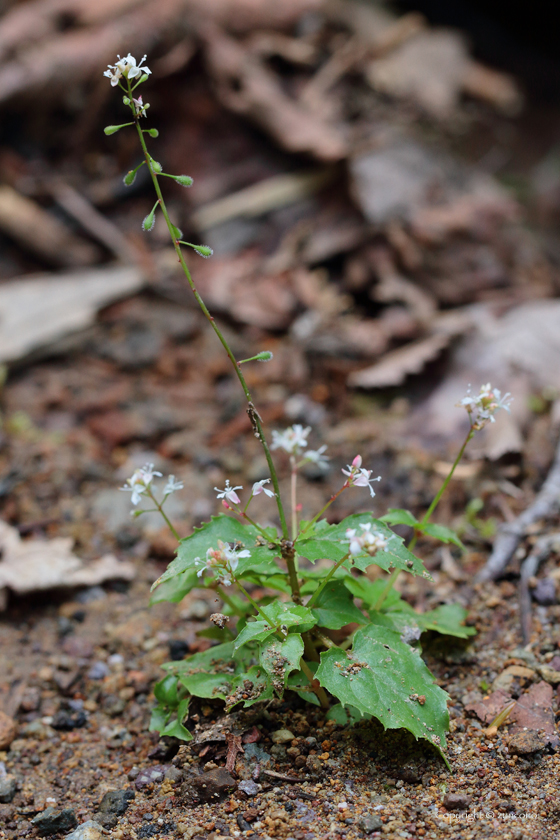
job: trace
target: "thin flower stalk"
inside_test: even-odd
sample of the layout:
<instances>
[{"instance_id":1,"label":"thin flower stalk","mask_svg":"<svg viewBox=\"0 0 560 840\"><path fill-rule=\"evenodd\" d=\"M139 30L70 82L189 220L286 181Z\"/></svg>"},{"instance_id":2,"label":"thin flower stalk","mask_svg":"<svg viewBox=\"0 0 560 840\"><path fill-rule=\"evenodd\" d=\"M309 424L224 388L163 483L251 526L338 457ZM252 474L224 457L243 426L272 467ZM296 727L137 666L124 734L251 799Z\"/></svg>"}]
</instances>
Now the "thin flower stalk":
<instances>
[{"instance_id":1,"label":"thin flower stalk","mask_svg":"<svg viewBox=\"0 0 560 840\"><path fill-rule=\"evenodd\" d=\"M248 413L256 435L263 448L269 469L276 496L276 501L283 537L287 540L289 533L287 523L281 499L278 478L268 445L265 438L260 417L254 406L252 397L238 363L226 339L206 306L195 285L183 255L175 227L171 221L152 161L147 148L143 132L139 122L139 115L133 111L139 139L165 221L172 239L177 256L188 283L200 307L213 329L225 350L239 380L248 404ZM128 93L132 100L132 91L130 81L127 77Z\"/></svg>"}]
</instances>

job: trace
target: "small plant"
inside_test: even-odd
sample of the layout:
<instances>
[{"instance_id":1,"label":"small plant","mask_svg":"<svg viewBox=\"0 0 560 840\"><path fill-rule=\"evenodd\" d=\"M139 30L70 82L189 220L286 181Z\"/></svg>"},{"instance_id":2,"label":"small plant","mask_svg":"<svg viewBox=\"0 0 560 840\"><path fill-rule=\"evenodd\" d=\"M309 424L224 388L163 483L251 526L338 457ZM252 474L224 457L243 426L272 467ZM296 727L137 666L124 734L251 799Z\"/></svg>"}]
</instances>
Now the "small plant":
<instances>
[{"instance_id":1,"label":"small plant","mask_svg":"<svg viewBox=\"0 0 560 840\"><path fill-rule=\"evenodd\" d=\"M373 499L375 478L357 454L343 472L341 487L312 519L298 522L297 475L304 463L326 466L325 445L314 451L307 445L311 429L295 425L281 432L273 431L270 447L242 371L242 364L267 361L273 355L266 350L239 362L197 291L184 258L183 246L206 258L213 252L206 246L184 242L182 232L171 222L158 180L166 176L187 187L193 182L189 176L166 174L148 151L145 136L158 137L157 129L141 127L150 105L134 92L149 78L150 70L129 54L105 72L114 87L121 87L132 120L104 130L108 135L129 126L136 128L144 156L143 163L125 176L124 183L131 185L140 166L147 165L158 199L142 224L144 231L152 230L158 210L163 215L188 284L228 356L247 400L247 411L254 434L263 448L271 477L255 482L248 493L226 480L224 488L215 488L224 511L180 541L163 508L168 496L183 486L170 475L159 502L153 479L159 475L150 464L134 473L123 489L131 493L134 507L147 498L162 515L178 542L177 557L153 586L152 602L179 601L196 586L210 588L223 600L223 612L210 616L214 625L203 634L218 643L205 651L163 666L167 674L155 687L156 705L150 728L188 741L192 737L185 726L191 697L222 699L227 710L279 698L288 690L328 711L327 717L339 721L376 717L387 728L406 728L418 738L428 739L443 754L448 727L447 694L437 685L421 657L418 641L423 632L429 630L465 639L475 631L464 625L465 611L459 606L445 605L423 614L417 613L393 588L401 571L431 579L421 560L411 552L420 534L462 546L454 531L429 521L474 432L493 420L496 409L508 407L508 399L486 384L476 397L469 393L461 402L471 419L468 435L438 494L420 521L410 511L393 509L377 519L368 511L331 524L325 515L334 501L352 488L365 489ZM264 493L277 508L279 527L263 527L248 514L253 498ZM291 475L290 516L286 514L271 450L282 450L288 457ZM408 546L389 526L399 524L409 525L414 535ZM364 572L373 564L390 573L388 579L372 582ZM335 644L328 632L353 627L341 644ZM255 600L250 592L255 588L266 593Z\"/></svg>"}]
</instances>

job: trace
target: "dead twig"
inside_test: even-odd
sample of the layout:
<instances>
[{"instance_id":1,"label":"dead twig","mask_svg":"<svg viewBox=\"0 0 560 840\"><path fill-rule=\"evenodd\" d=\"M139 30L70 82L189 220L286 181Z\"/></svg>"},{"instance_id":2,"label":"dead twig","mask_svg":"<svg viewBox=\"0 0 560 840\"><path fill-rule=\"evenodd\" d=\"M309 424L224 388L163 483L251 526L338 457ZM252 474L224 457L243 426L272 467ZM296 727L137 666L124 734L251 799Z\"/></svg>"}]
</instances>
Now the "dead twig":
<instances>
[{"instance_id":1,"label":"dead twig","mask_svg":"<svg viewBox=\"0 0 560 840\"><path fill-rule=\"evenodd\" d=\"M479 583L497 579L504 572L514 553L530 527L539 520L548 519L560 510L560 442L557 449L554 461L547 477L540 491L531 505L512 522L505 523L500 527L491 556L476 578Z\"/></svg>"},{"instance_id":2,"label":"dead twig","mask_svg":"<svg viewBox=\"0 0 560 840\"><path fill-rule=\"evenodd\" d=\"M98 211L92 205L86 198L65 182L56 178L47 179L46 186L57 203L86 230L102 244L106 246L120 261L126 264L135 263L136 253L120 230Z\"/></svg>"}]
</instances>

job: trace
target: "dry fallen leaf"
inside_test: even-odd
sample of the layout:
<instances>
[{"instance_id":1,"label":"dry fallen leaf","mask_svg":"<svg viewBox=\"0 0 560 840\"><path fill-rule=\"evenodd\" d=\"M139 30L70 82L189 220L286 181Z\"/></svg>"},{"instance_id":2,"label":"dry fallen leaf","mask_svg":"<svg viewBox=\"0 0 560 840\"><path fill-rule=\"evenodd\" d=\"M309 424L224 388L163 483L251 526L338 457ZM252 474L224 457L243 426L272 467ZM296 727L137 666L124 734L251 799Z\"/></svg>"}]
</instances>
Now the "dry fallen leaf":
<instances>
[{"instance_id":1,"label":"dry fallen leaf","mask_svg":"<svg viewBox=\"0 0 560 840\"><path fill-rule=\"evenodd\" d=\"M135 577L135 569L131 563L119 561L115 556L108 554L85 566L82 560L72 553L73 539L64 537L55 538L47 541L33 539L22 541L17 530L0 520L0 548L2 555L0 563L0 609L5 608L6 588L20 595L26 593L62 587L93 586L112 579L131 580Z\"/></svg>"},{"instance_id":2,"label":"dry fallen leaf","mask_svg":"<svg viewBox=\"0 0 560 840\"><path fill-rule=\"evenodd\" d=\"M17 279L4 284L0 288L0 362L16 360L73 332L89 326L100 308L117 299L134 293L142 287L145 280L137 267L107 267L107 268L56 275L42 275Z\"/></svg>"}]
</instances>

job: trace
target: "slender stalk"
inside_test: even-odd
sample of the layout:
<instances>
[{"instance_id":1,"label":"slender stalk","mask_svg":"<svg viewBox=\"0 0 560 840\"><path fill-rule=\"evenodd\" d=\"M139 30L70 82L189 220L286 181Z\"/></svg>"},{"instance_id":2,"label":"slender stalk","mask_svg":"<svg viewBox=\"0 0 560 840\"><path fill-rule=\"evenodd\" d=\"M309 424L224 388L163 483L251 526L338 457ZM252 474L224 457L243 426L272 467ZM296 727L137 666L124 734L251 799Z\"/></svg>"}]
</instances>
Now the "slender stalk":
<instances>
[{"instance_id":1,"label":"slender stalk","mask_svg":"<svg viewBox=\"0 0 560 840\"><path fill-rule=\"evenodd\" d=\"M339 646L315 627L313 631L316 637L327 649L336 648Z\"/></svg>"},{"instance_id":2,"label":"slender stalk","mask_svg":"<svg viewBox=\"0 0 560 840\"><path fill-rule=\"evenodd\" d=\"M377 600L374 606L374 611L379 611L381 608L386 598L392 589L399 575L402 570L398 569L395 569L390 576L385 586Z\"/></svg>"},{"instance_id":3,"label":"slender stalk","mask_svg":"<svg viewBox=\"0 0 560 840\"><path fill-rule=\"evenodd\" d=\"M310 683L311 690L317 695L323 709L330 709L330 704L326 693L322 687L318 685L313 685L317 682L313 673L302 657L300 663L300 668L308 679Z\"/></svg>"},{"instance_id":4,"label":"slender stalk","mask_svg":"<svg viewBox=\"0 0 560 840\"><path fill-rule=\"evenodd\" d=\"M315 523L330 506L340 495L349 485L349 483L345 482L338 492L334 494L318 513L308 523L299 536L303 536Z\"/></svg>"},{"instance_id":5,"label":"slender stalk","mask_svg":"<svg viewBox=\"0 0 560 840\"><path fill-rule=\"evenodd\" d=\"M242 592L262 619L269 625L271 624L271 621L266 615L260 608L248 592L239 581L239 580L235 578L235 581L237 585Z\"/></svg>"},{"instance_id":6,"label":"slender stalk","mask_svg":"<svg viewBox=\"0 0 560 840\"><path fill-rule=\"evenodd\" d=\"M438 504L450 481L458 464L462 458L467 445L474 435L475 430L472 425L459 452L446 478L420 523L421 526L427 524L431 516Z\"/></svg>"},{"instance_id":7,"label":"slender stalk","mask_svg":"<svg viewBox=\"0 0 560 840\"><path fill-rule=\"evenodd\" d=\"M238 607L237 607L233 601L222 588L216 585L211 587L219 596L225 604L227 604L234 613L234 614L244 618L245 613Z\"/></svg>"},{"instance_id":8,"label":"slender stalk","mask_svg":"<svg viewBox=\"0 0 560 840\"><path fill-rule=\"evenodd\" d=\"M260 417L254 407L252 397L240 368L230 347L223 334L202 299L194 283L175 234L159 184L158 178L151 165L151 160L144 137L134 106L131 102L131 109L133 113L139 139L152 180L156 194L177 254L178 259L190 287L199 305L225 350L234 368L248 403L248 413L255 432L263 448L269 469L276 496L276 500L281 527L284 539L288 538L289 531L280 495L278 478L268 445L265 438ZM128 94L132 99L132 91L130 81L128 80Z\"/></svg>"},{"instance_id":9,"label":"slender stalk","mask_svg":"<svg viewBox=\"0 0 560 840\"><path fill-rule=\"evenodd\" d=\"M342 564L346 560L350 557L349 551L345 556L340 559L329 571L317 589L313 594L307 603L305 607L311 608L316 601L323 590L329 581L337 570Z\"/></svg>"},{"instance_id":10,"label":"slender stalk","mask_svg":"<svg viewBox=\"0 0 560 840\"><path fill-rule=\"evenodd\" d=\"M472 425L451 468L441 487L418 526L415 528L415 532L408 546L410 552L414 549L419 535L422 531L422 527L428 523L451 479L455 470L462 458L467 445L474 435L476 429ZM391 575L385 587L381 593L374 607L376 611L380 610L386 598L392 589L401 571L396 568Z\"/></svg>"},{"instance_id":11,"label":"slender stalk","mask_svg":"<svg viewBox=\"0 0 560 840\"><path fill-rule=\"evenodd\" d=\"M291 456L290 460L291 464L291 519L292 541L296 540L298 533L297 508L297 469L294 456Z\"/></svg>"},{"instance_id":12,"label":"slender stalk","mask_svg":"<svg viewBox=\"0 0 560 840\"><path fill-rule=\"evenodd\" d=\"M180 538L175 528L165 513L163 509L162 503L159 503L155 497L150 487L149 486L147 490L149 498L154 502L158 511L162 516L175 539L179 542Z\"/></svg>"}]
</instances>

